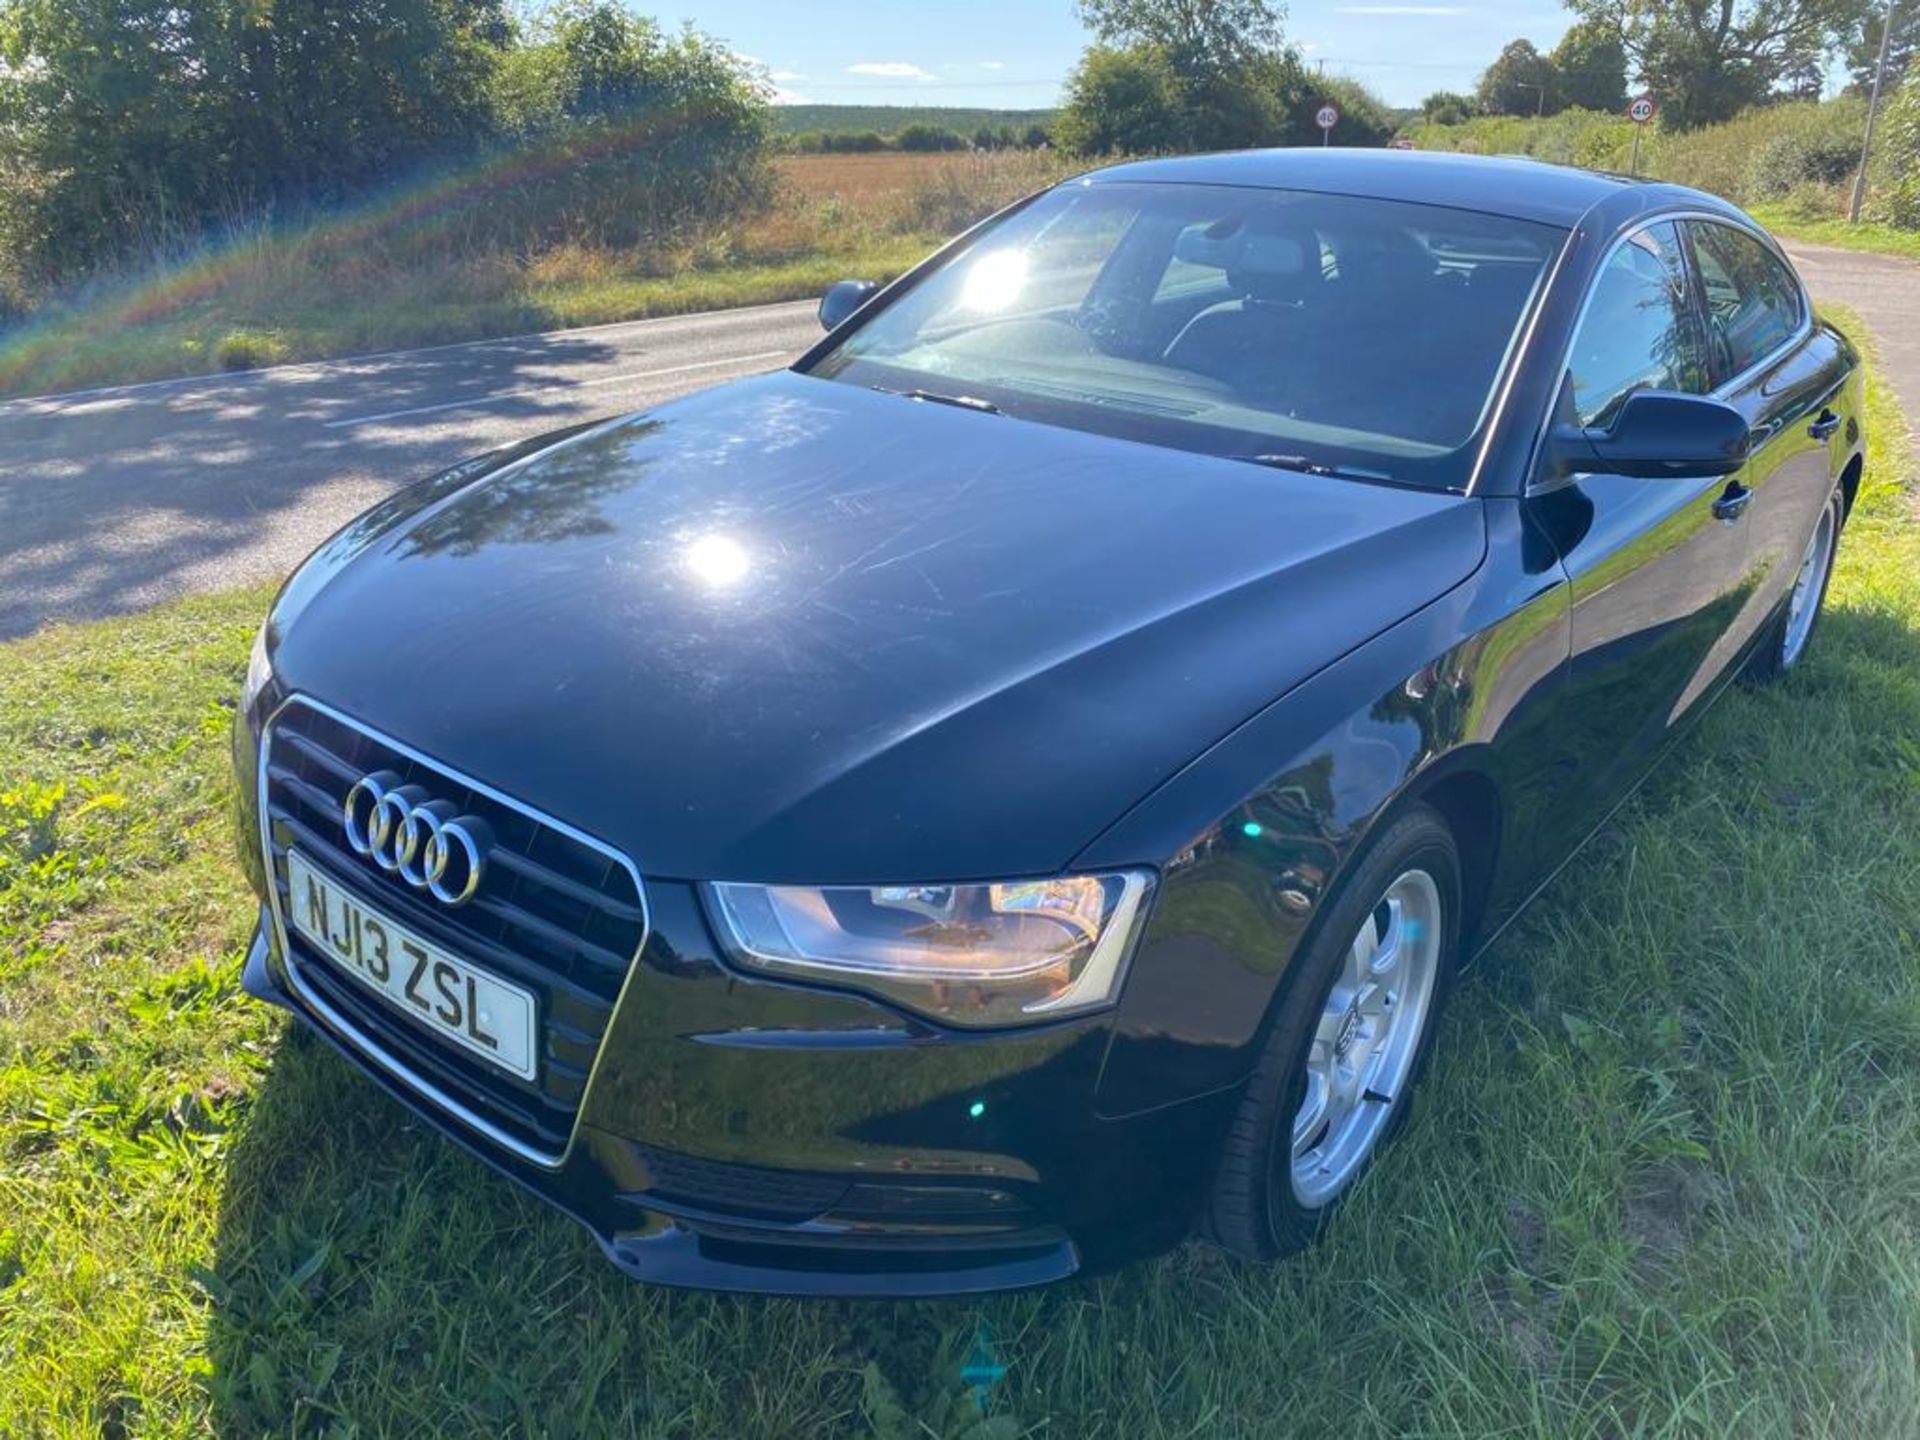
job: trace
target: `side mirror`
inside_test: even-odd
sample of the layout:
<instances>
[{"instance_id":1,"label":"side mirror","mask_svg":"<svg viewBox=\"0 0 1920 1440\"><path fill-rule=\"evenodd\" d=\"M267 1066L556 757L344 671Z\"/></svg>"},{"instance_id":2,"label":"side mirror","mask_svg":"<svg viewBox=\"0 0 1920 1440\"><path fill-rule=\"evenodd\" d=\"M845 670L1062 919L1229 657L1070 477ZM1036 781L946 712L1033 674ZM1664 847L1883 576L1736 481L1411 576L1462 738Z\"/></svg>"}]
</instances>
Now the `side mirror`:
<instances>
[{"instance_id":1,"label":"side mirror","mask_svg":"<svg viewBox=\"0 0 1920 1440\"><path fill-rule=\"evenodd\" d=\"M1733 406L1703 396L1661 391L1639 391L1628 396L1609 427L1588 429L1566 422L1555 424L1549 435L1550 460L1555 473L1601 473L1648 479L1726 476L1738 471L1749 458L1750 434L1745 417Z\"/></svg>"},{"instance_id":2,"label":"side mirror","mask_svg":"<svg viewBox=\"0 0 1920 1440\"><path fill-rule=\"evenodd\" d=\"M836 328L862 306L880 288L876 282L861 280L842 280L834 284L826 291L819 304L818 317L823 329L830 331Z\"/></svg>"}]
</instances>

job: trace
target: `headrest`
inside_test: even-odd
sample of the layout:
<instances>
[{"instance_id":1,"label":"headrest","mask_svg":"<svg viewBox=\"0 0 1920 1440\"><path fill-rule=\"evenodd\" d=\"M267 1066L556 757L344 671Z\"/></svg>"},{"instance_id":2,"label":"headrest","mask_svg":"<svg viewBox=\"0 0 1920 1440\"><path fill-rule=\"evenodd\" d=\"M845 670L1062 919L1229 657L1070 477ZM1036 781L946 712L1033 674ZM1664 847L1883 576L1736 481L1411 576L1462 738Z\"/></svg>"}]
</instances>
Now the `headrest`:
<instances>
[{"instance_id":1,"label":"headrest","mask_svg":"<svg viewBox=\"0 0 1920 1440\"><path fill-rule=\"evenodd\" d=\"M1293 235L1255 230L1236 217L1206 226L1192 226L1180 232L1175 241L1175 259L1251 277L1299 276L1306 268L1306 247Z\"/></svg>"}]
</instances>

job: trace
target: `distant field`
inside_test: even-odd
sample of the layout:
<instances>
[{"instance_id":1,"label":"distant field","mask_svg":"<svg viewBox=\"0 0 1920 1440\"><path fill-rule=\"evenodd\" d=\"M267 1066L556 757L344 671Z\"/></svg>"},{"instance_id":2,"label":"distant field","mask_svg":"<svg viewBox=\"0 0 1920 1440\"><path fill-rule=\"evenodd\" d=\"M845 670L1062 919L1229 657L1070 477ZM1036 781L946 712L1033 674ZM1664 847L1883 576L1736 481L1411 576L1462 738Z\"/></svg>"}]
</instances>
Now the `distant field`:
<instances>
[{"instance_id":1,"label":"distant field","mask_svg":"<svg viewBox=\"0 0 1920 1440\"><path fill-rule=\"evenodd\" d=\"M850 133L872 131L886 136L915 124L933 125L969 134L983 126L1023 128L1032 124L1050 125L1057 112L1051 108L1007 110L963 107L867 106L803 104L777 107L774 112L776 127L787 134L814 131Z\"/></svg>"}]
</instances>

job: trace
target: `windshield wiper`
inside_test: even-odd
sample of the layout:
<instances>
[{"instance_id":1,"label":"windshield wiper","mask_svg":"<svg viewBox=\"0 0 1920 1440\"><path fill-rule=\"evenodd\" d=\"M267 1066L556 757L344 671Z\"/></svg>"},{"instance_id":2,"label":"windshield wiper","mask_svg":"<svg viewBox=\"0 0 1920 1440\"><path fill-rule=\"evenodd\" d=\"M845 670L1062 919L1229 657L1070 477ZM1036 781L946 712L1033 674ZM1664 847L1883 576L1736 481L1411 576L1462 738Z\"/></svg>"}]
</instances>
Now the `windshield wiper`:
<instances>
[{"instance_id":1,"label":"windshield wiper","mask_svg":"<svg viewBox=\"0 0 1920 1440\"><path fill-rule=\"evenodd\" d=\"M999 415L1003 413L998 405L983 398L967 395L952 395L919 388L893 392L915 400L948 405L987 414ZM876 389L885 389L876 385Z\"/></svg>"},{"instance_id":2,"label":"windshield wiper","mask_svg":"<svg viewBox=\"0 0 1920 1440\"><path fill-rule=\"evenodd\" d=\"M1390 481L1392 477L1382 472L1362 468L1331 465L1301 455L1263 453L1234 457L1246 462L1310 475L1380 481Z\"/></svg>"}]
</instances>

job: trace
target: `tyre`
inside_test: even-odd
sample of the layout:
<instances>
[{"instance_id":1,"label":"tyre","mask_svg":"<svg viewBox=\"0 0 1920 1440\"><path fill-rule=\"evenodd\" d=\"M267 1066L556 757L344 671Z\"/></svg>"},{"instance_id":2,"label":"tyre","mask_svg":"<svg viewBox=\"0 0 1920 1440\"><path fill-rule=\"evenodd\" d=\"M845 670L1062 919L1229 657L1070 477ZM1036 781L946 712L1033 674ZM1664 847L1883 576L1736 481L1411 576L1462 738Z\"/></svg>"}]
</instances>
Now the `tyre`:
<instances>
[{"instance_id":1,"label":"tyre","mask_svg":"<svg viewBox=\"0 0 1920 1440\"><path fill-rule=\"evenodd\" d=\"M1414 807L1388 824L1333 896L1323 922L1295 961L1278 998L1263 1049L1225 1142L1210 1202L1209 1230L1226 1249L1249 1258L1272 1259L1305 1246L1405 1119L1409 1097L1428 1059L1436 1017L1457 965L1461 885L1458 852L1447 824L1427 807Z\"/></svg>"},{"instance_id":2,"label":"tyre","mask_svg":"<svg viewBox=\"0 0 1920 1440\"><path fill-rule=\"evenodd\" d=\"M1778 679L1793 668L1805 651L1819 617L1831 577L1845 514L1843 497L1836 491L1829 499L1811 537L1785 608L1772 623L1749 663L1748 674L1759 681Z\"/></svg>"}]
</instances>

